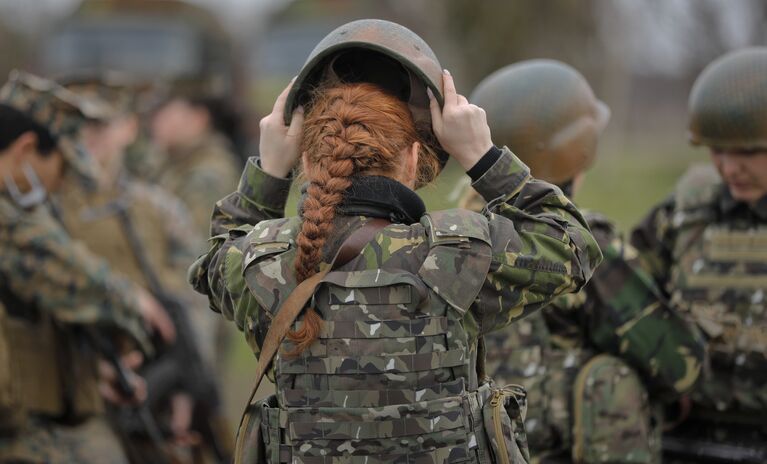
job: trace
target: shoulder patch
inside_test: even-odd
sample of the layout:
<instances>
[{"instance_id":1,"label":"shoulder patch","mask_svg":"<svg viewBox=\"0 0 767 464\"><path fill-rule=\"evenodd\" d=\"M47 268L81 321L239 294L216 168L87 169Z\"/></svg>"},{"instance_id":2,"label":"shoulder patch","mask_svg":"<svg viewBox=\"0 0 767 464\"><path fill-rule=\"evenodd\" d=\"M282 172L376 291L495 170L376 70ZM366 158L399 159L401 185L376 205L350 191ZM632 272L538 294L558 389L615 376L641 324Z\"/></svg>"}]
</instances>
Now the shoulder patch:
<instances>
[{"instance_id":1,"label":"shoulder patch","mask_svg":"<svg viewBox=\"0 0 767 464\"><path fill-rule=\"evenodd\" d=\"M421 222L427 229L430 241L432 246L444 243L466 240L467 239L475 239L490 244L490 237L489 226L487 218L481 214L472 211L460 209L454 209L434 212L429 213L422 218Z\"/></svg>"}]
</instances>

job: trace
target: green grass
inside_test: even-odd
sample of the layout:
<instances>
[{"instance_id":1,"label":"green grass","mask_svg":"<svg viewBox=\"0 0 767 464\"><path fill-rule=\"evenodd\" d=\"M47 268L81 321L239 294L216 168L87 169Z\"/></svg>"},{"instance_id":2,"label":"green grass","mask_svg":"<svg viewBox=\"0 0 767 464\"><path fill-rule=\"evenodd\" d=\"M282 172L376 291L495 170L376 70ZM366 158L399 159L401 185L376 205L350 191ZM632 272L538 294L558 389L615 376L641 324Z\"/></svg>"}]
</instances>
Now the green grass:
<instances>
[{"instance_id":1,"label":"green grass","mask_svg":"<svg viewBox=\"0 0 767 464\"><path fill-rule=\"evenodd\" d=\"M622 231L627 231L643 217L651 207L664 198L671 192L677 179L691 163L708 161L704 151L691 149L681 137L665 140L654 139L635 142L612 140L605 141L600 149L599 157L587 176L584 186L576 198L579 206L601 212L614 220ZM256 361L239 332L234 338L224 380L225 404L232 423L236 426L251 387L256 366ZM423 188L419 192L430 210L435 210L455 207L463 187L468 184L468 179L457 164L451 162L433 185ZM295 204L298 198L297 187L290 196L287 214L295 214ZM269 385L262 386L261 395L270 389Z\"/></svg>"}]
</instances>

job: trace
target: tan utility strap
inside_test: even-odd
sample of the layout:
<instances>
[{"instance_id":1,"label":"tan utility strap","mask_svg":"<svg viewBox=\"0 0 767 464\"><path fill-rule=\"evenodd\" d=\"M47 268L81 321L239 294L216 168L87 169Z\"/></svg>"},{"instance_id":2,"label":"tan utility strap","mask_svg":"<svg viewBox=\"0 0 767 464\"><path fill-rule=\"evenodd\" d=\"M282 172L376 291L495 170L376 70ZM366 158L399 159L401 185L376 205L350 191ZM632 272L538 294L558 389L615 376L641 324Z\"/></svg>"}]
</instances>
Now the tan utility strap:
<instances>
[{"instance_id":1,"label":"tan utility strap","mask_svg":"<svg viewBox=\"0 0 767 464\"><path fill-rule=\"evenodd\" d=\"M259 386L280 346L295 320L312 296L320 282L330 271L342 266L354 258L375 235L378 231L391 224L388 220L376 218L372 219L356 230L344 241L329 266L300 283L281 305L271 323L261 348L254 386L248 401L248 405L252 403Z\"/></svg>"}]
</instances>

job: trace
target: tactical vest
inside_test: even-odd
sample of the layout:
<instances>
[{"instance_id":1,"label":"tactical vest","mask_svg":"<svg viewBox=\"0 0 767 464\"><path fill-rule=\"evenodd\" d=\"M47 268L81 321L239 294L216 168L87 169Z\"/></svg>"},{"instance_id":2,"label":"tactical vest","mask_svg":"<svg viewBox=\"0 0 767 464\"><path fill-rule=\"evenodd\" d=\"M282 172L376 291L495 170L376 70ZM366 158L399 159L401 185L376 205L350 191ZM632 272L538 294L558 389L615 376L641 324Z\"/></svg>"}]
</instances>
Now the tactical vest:
<instances>
[{"instance_id":1,"label":"tactical vest","mask_svg":"<svg viewBox=\"0 0 767 464\"><path fill-rule=\"evenodd\" d=\"M767 302L764 297L767 290L767 224L735 218L725 222L720 219L717 207L721 194L722 184L715 171L700 168L683 177L678 187L671 225L676 233L669 286L673 304L691 317L707 336L710 367L692 398L706 407L716 410L767 410L767 383L763 374L767 361Z\"/></svg>"},{"instance_id":2,"label":"tactical vest","mask_svg":"<svg viewBox=\"0 0 767 464\"><path fill-rule=\"evenodd\" d=\"M378 268L364 269L367 264L361 256L327 275L314 295L312 304L324 320L319 340L297 358L282 355L294 348L287 340L274 361L277 395L274 407L263 410L268 463L313 463L470 462L525 462L519 452L510 459L494 461L488 448L493 439L486 426L489 416L481 411L493 403L488 385L477 386L476 341L469 338L463 324L467 312L483 285L491 262L489 229L485 217L469 212L461 225L437 212L423 217L421 222L426 230L430 247L416 269L401 269L385 263ZM299 217L261 222L252 232L245 259L245 280L262 310L273 312L296 285L293 268L296 251L295 238L301 226ZM495 425L508 424L509 417L497 415ZM293 328L300 329L300 318Z\"/></svg>"},{"instance_id":3,"label":"tactical vest","mask_svg":"<svg viewBox=\"0 0 767 464\"><path fill-rule=\"evenodd\" d=\"M95 355L80 344L80 340L70 332L57 327L51 317L42 312L23 304L5 288L0 288L0 432L10 432L22 426L28 414L40 415L67 420L79 420L104 411L98 388L98 379Z\"/></svg>"},{"instance_id":4,"label":"tactical vest","mask_svg":"<svg viewBox=\"0 0 767 464\"><path fill-rule=\"evenodd\" d=\"M150 284L134 257L134 251L128 241L124 227L118 215L120 210L127 210L139 233L146 231L157 231L161 226L159 222L165 219L154 213L154 208L142 203L128 190L117 188L94 192L86 192L78 185L68 183L59 196L61 219L68 233L72 238L84 242L92 253L105 259L114 268L130 280L148 289ZM167 241L164 232L160 231L153 236L142 238L141 243L154 269L158 269L163 277L171 277L175 272L169 272L163 258L167 256ZM174 282L174 288L180 287L180 282ZM70 183L72 178L66 178ZM177 277L176 281L183 280ZM171 281L175 279L165 279Z\"/></svg>"}]
</instances>

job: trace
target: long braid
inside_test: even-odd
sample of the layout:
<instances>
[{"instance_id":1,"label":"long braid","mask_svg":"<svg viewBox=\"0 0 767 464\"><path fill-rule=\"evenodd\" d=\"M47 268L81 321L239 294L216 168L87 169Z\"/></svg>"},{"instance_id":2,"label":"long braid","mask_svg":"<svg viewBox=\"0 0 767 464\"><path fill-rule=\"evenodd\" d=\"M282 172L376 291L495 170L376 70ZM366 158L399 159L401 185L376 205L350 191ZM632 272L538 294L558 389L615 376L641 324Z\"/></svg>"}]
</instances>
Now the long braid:
<instances>
[{"instance_id":1,"label":"long braid","mask_svg":"<svg viewBox=\"0 0 767 464\"><path fill-rule=\"evenodd\" d=\"M306 169L305 175L309 183L301 214L302 226L296 240L298 248L295 263L296 281L301 282L318 272L325 246L332 232L337 207L342 203L345 191L352 185L352 175L373 172L385 175L397 172L402 152L419 139L409 111L405 104L371 84L345 84L340 86L317 91L305 121L302 148ZM297 356L317 340L322 324L322 319L313 307L305 311L301 327L289 333L288 338L296 347L287 356ZM427 173L436 172L433 151L426 149L418 170Z\"/></svg>"}]
</instances>

